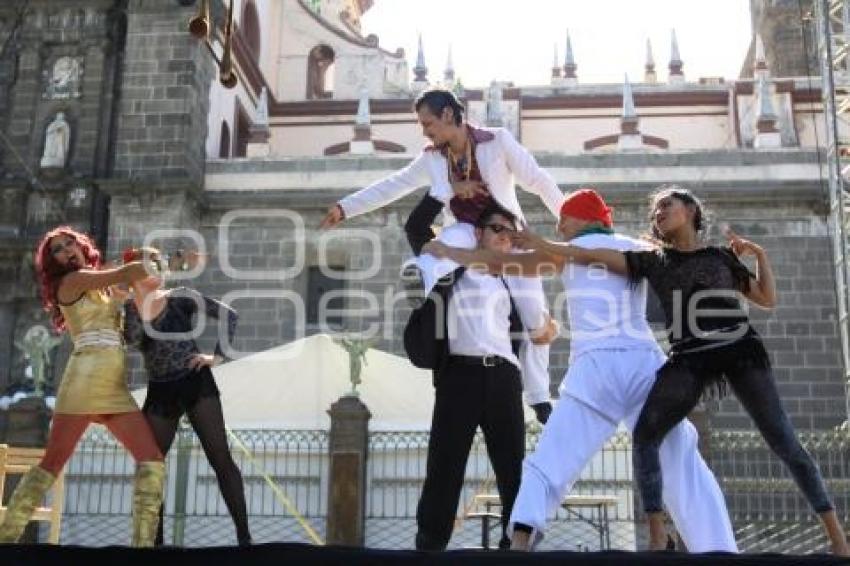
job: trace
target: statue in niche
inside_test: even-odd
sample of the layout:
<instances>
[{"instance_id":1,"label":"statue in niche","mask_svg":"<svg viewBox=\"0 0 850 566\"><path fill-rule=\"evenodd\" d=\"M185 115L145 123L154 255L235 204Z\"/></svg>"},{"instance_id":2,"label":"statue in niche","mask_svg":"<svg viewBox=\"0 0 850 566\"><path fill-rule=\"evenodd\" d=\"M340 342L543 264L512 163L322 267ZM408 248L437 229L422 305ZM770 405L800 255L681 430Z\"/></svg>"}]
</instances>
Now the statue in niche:
<instances>
[{"instance_id":1,"label":"statue in niche","mask_svg":"<svg viewBox=\"0 0 850 566\"><path fill-rule=\"evenodd\" d=\"M63 168L66 163L69 151L71 134L70 127L66 120L63 112L58 112L53 120L48 126L46 130L44 152L40 164L42 168Z\"/></svg>"},{"instance_id":2,"label":"statue in niche","mask_svg":"<svg viewBox=\"0 0 850 566\"><path fill-rule=\"evenodd\" d=\"M51 99L58 99L77 98L81 96L80 89L82 74L82 60L77 57L64 56L56 60L50 72L47 77L44 98Z\"/></svg>"},{"instance_id":3,"label":"statue in niche","mask_svg":"<svg viewBox=\"0 0 850 566\"><path fill-rule=\"evenodd\" d=\"M27 330L22 341L15 341L15 346L22 351L28 363L26 371L28 378L32 377L35 394L42 397L48 380L48 371L51 364L50 359L51 352L63 341L63 337L51 335L44 325L34 325Z\"/></svg>"}]
</instances>

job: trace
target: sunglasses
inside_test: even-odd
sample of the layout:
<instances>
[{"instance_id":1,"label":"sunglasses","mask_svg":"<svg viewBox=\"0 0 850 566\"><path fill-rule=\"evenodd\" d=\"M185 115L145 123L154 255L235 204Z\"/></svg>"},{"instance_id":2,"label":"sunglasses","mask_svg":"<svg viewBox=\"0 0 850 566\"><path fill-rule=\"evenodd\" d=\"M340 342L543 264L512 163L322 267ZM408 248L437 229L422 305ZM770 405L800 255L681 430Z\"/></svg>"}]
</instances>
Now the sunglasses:
<instances>
[{"instance_id":1,"label":"sunglasses","mask_svg":"<svg viewBox=\"0 0 850 566\"><path fill-rule=\"evenodd\" d=\"M500 234L504 232L510 234L516 231L512 228L501 224L495 223L487 224L486 223L485 227L491 230L495 234Z\"/></svg>"}]
</instances>

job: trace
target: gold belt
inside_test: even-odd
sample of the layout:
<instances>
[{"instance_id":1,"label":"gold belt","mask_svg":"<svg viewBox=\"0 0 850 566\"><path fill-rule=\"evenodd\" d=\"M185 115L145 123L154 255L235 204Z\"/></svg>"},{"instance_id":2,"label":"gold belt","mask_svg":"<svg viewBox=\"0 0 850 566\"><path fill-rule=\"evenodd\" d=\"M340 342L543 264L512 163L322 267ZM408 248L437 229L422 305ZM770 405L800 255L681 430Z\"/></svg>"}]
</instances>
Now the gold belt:
<instances>
[{"instance_id":1,"label":"gold belt","mask_svg":"<svg viewBox=\"0 0 850 566\"><path fill-rule=\"evenodd\" d=\"M74 347L77 349L88 347L120 347L124 344L121 334L115 330L107 329L94 330L81 332L74 340Z\"/></svg>"}]
</instances>

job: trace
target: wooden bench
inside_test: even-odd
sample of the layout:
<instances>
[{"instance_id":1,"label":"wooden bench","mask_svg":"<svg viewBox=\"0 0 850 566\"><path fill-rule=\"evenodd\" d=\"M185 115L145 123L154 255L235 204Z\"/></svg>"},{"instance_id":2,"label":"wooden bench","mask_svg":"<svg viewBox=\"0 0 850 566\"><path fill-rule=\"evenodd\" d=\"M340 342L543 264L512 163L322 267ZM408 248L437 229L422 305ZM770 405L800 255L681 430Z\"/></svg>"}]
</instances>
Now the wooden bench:
<instances>
[{"instance_id":1,"label":"wooden bench","mask_svg":"<svg viewBox=\"0 0 850 566\"><path fill-rule=\"evenodd\" d=\"M591 526L599 533L600 549L610 549L610 539L609 508L617 505L618 497L610 495L568 495L560 505L569 515ZM501 498L495 494L479 494L474 497L474 504L485 507L485 513L468 513L467 518L480 518L482 522L482 547L487 548L484 544L489 542L489 519L495 516L500 518L499 514L493 513L493 509L501 507ZM589 509L595 512L596 517L587 517L580 512L583 509ZM483 515L491 515L484 518ZM485 528L487 530L485 538Z\"/></svg>"},{"instance_id":2,"label":"wooden bench","mask_svg":"<svg viewBox=\"0 0 850 566\"><path fill-rule=\"evenodd\" d=\"M4 492L6 477L10 475L23 475L33 466L39 464L44 454L44 448L28 448L9 446L5 444L0 444L0 522L4 518L6 511L4 499ZM59 474L55 482L49 491L51 498L50 506L43 506L37 507L30 521L42 521L50 523L48 542L52 544L58 544L60 535L62 507L64 500L64 472Z\"/></svg>"}]
</instances>

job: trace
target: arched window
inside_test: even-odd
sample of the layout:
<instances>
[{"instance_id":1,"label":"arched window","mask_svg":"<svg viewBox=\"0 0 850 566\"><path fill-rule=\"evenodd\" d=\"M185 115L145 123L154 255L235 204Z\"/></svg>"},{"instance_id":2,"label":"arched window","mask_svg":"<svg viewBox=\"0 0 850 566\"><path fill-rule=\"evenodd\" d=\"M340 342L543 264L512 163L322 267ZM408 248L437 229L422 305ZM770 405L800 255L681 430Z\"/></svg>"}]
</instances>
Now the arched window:
<instances>
[{"instance_id":1,"label":"arched window","mask_svg":"<svg viewBox=\"0 0 850 566\"><path fill-rule=\"evenodd\" d=\"M244 5L242 14L240 30L244 39L255 60L259 63L261 48L261 38L259 20L257 9L254 0L247 0Z\"/></svg>"},{"instance_id":2,"label":"arched window","mask_svg":"<svg viewBox=\"0 0 850 566\"><path fill-rule=\"evenodd\" d=\"M333 66L335 59L335 54L332 48L326 45L318 45L309 51L308 62L307 92L306 99L313 99L331 98L333 91Z\"/></svg>"},{"instance_id":3,"label":"arched window","mask_svg":"<svg viewBox=\"0 0 850 566\"><path fill-rule=\"evenodd\" d=\"M226 121L222 121L220 135L219 158L229 158L231 149L231 138L230 127Z\"/></svg>"}]
</instances>

